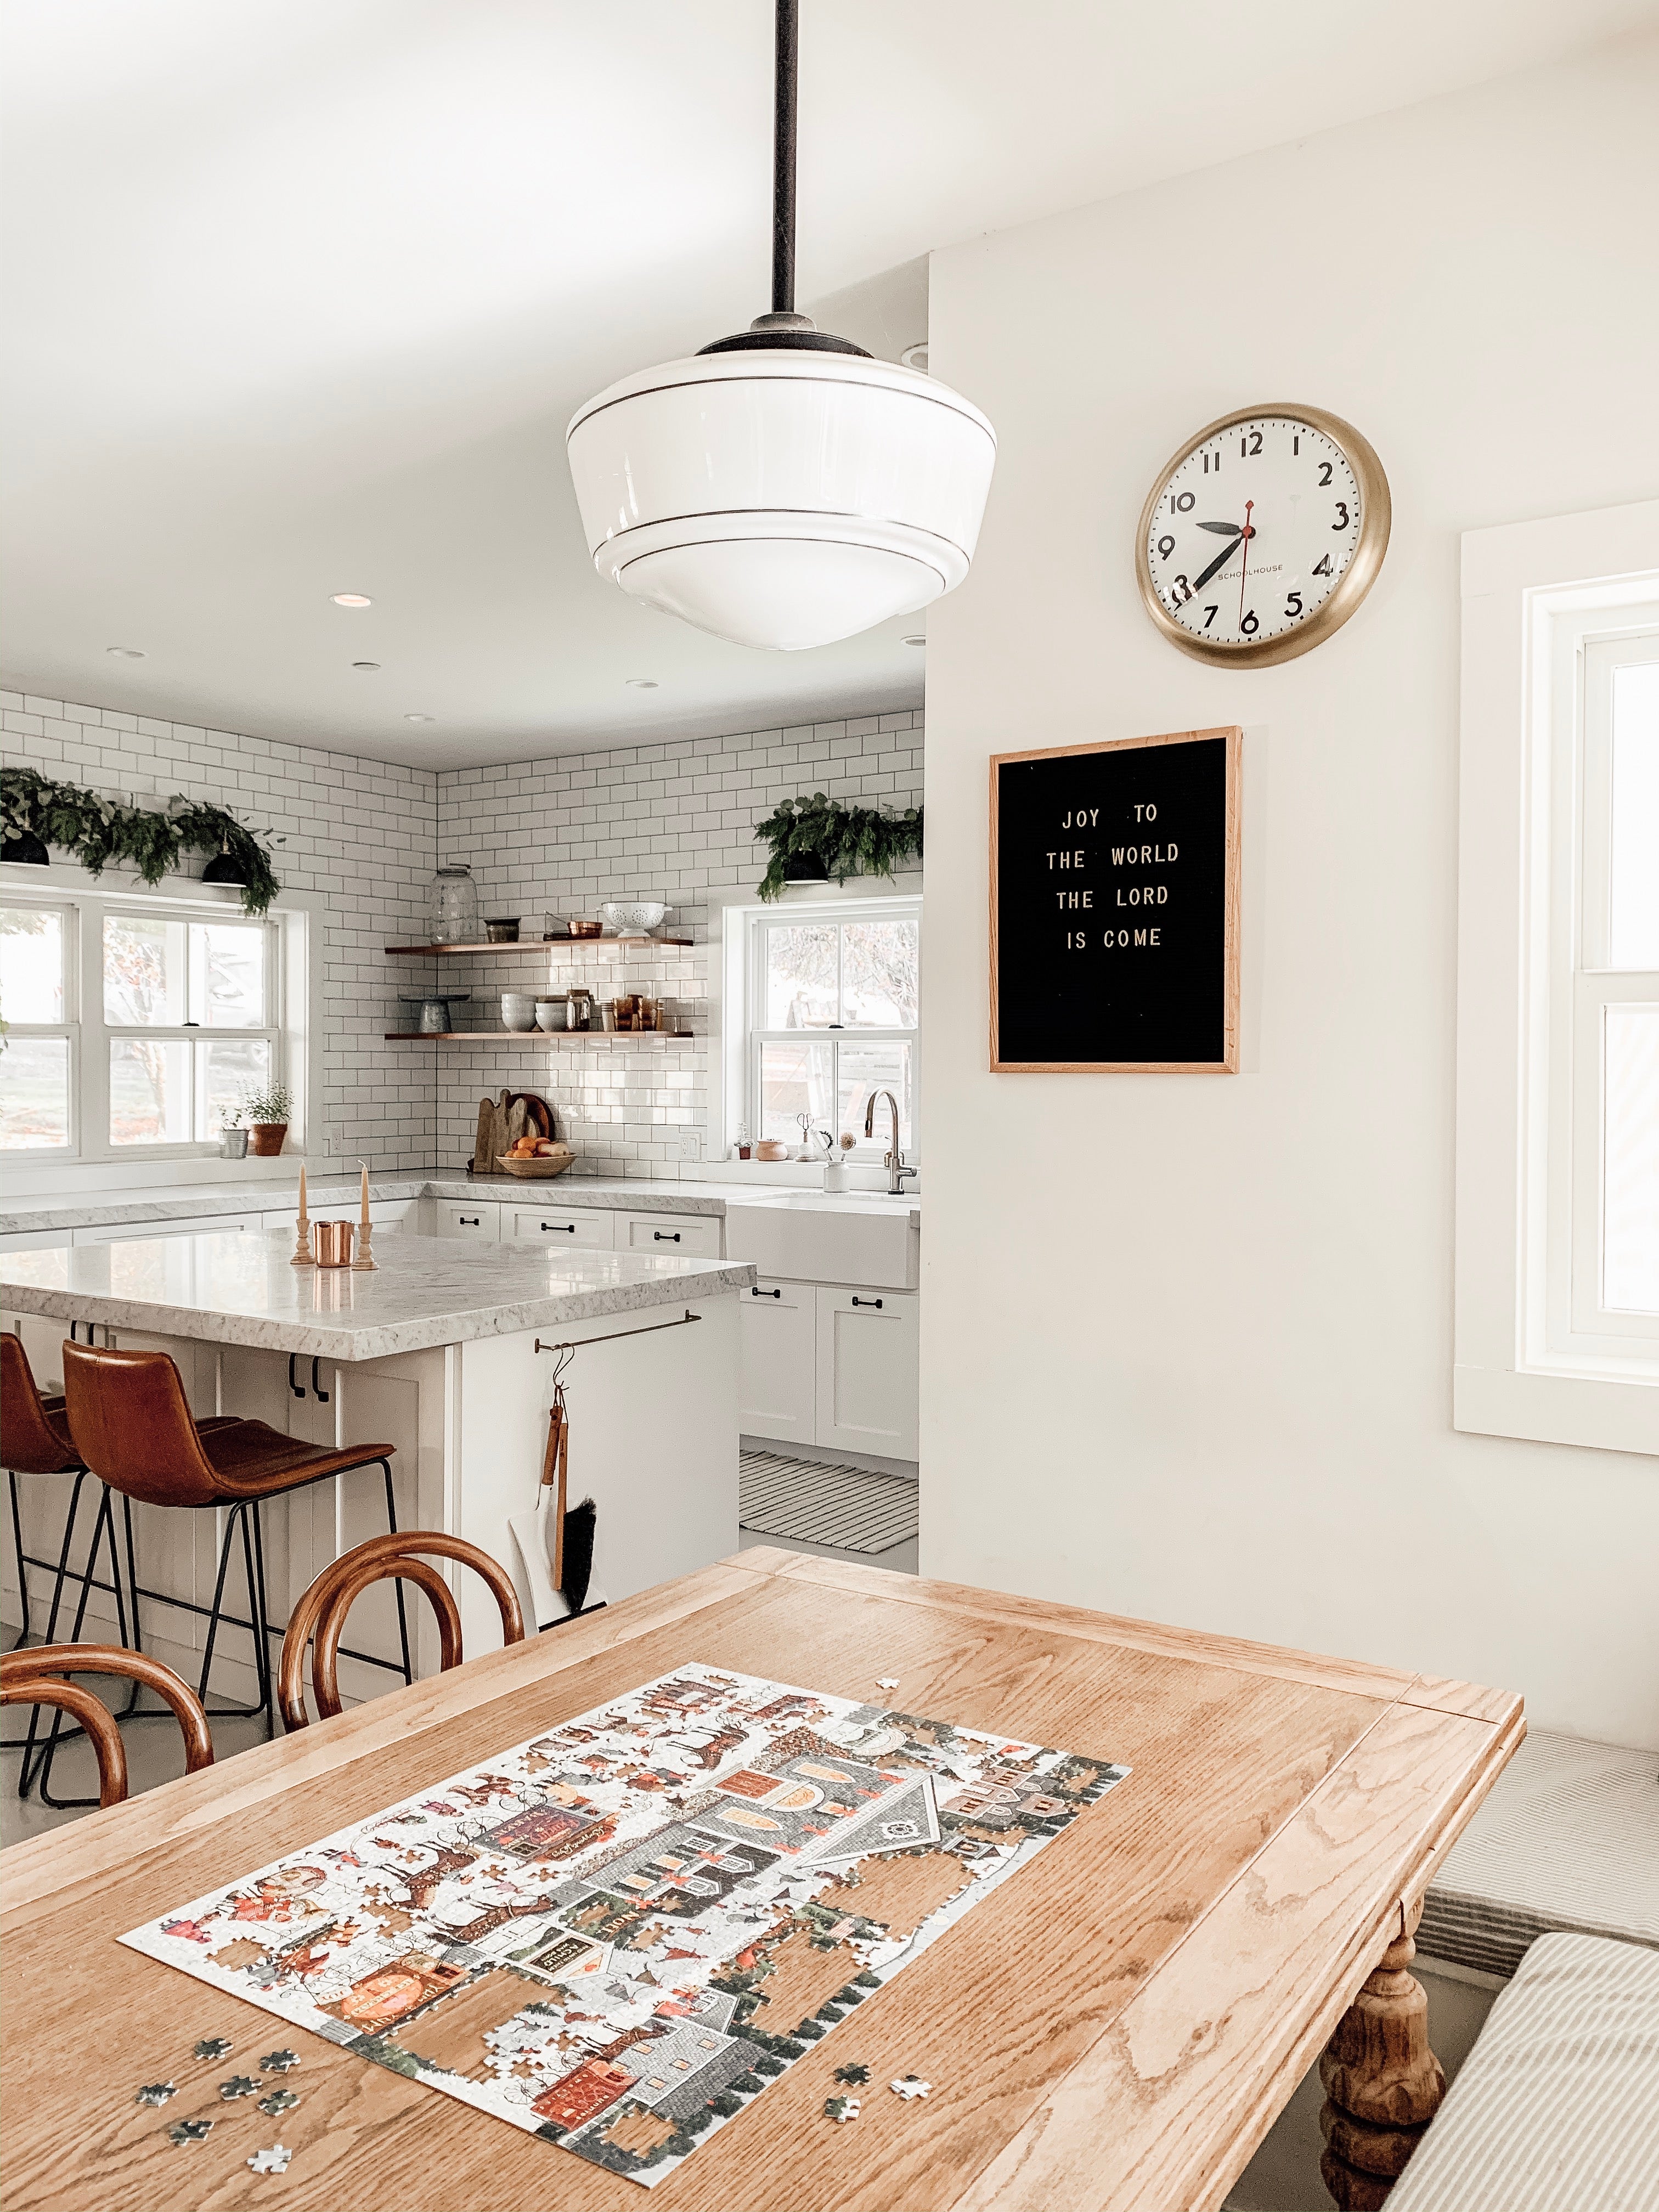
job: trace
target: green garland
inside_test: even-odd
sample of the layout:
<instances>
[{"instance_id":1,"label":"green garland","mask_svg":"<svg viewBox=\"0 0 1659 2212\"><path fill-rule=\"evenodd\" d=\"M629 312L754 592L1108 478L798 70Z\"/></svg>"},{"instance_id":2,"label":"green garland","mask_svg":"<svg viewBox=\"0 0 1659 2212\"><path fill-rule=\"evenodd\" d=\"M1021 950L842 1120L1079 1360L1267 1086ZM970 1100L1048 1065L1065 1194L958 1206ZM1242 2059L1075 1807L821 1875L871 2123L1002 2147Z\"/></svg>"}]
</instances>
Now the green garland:
<instances>
[{"instance_id":1,"label":"green garland","mask_svg":"<svg viewBox=\"0 0 1659 2212\"><path fill-rule=\"evenodd\" d=\"M264 915L281 888L264 844L225 810L174 795L167 811L133 806L70 784L52 781L31 769L0 769L0 811L8 841L32 836L65 850L96 878L111 861L131 865L147 884L154 885L177 869L181 851L224 852L239 865L242 906L250 915Z\"/></svg>"},{"instance_id":2,"label":"green garland","mask_svg":"<svg viewBox=\"0 0 1659 2212\"><path fill-rule=\"evenodd\" d=\"M771 817L757 826L754 836L770 844L773 854L758 890L763 901L777 899L787 880L786 864L792 859L819 862L839 885L857 874L878 873L891 878L894 863L922 856L922 808L915 807L896 815L878 810L843 806L817 792L808 799L797 798L781 802Z\"/></svg>"}]
</instances>

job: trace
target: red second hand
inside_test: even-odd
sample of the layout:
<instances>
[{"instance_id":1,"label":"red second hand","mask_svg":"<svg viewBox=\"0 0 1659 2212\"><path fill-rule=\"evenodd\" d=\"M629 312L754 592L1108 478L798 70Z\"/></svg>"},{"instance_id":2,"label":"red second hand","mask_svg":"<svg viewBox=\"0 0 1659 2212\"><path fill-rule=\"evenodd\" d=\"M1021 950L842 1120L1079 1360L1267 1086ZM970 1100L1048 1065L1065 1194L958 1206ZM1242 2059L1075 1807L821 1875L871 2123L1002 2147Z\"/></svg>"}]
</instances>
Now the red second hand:
<instances>
[{"instance_id":1,"label":"red second hand","mask_svg":"<svg viewBox=\"0 0 1659 2212\"><path fill-rule=\"evenodd\" d=\"M1245 509L1245 522L1243 529L1243 553L1241 569L1240 623L1242 627L1244 612L1245 582L1248 568L1249 544L1255 533L1249 520L1254 504L1254 501L1247 501Z\"/></svg>"}]
</instances>

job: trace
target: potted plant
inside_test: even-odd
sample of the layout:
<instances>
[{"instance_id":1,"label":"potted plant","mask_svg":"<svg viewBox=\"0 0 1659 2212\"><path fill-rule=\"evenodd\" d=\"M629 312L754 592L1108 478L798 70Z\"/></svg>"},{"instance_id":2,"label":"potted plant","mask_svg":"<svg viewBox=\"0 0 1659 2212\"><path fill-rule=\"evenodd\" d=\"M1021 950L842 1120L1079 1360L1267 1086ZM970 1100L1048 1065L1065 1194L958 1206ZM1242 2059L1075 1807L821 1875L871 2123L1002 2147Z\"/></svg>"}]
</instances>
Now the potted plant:
<instances>
[{"instance_id":1,"label":"potted plant","mask_svg":"<svg viewBox=\"0 0 1659 2212\"><path fill-rule=\"evenodd\" d=\"M758 890L763 900L776 900L787 882L835 880L840 885L856 874L878 873L891 877L894 862L921 856L922 849L922 809L915 807L897 815L878 809L844 806L819 792L809 797L787 799L755 829L754 836L771 847L771 859Z\"/></svg>"},{"instance_id":2,"label":"potted plant","mask_svg":"<svg viewBox=\"0 0 1659 2212\"><path fill-rule=\"evenodd\" d=\"M222 1116L220 1133L220 1157L228 1159L239 1159L246 1157L248 1150L249 1131L242 1124L243 1106L238 1104L227 1109Z\"/></svg>"},{"instance_id":3,"label":"potted plant","mask_svg":"<svg viewBox=\"0 0 1659 2212\"><path fill-rule=\"evenodd\" d=\"M240 1110L250 1124L248 1149L254 1157L275 1157L281 1153L292 1113L292 1093L283 1083L245 1086Z\"/></svg>"}]
</instances>

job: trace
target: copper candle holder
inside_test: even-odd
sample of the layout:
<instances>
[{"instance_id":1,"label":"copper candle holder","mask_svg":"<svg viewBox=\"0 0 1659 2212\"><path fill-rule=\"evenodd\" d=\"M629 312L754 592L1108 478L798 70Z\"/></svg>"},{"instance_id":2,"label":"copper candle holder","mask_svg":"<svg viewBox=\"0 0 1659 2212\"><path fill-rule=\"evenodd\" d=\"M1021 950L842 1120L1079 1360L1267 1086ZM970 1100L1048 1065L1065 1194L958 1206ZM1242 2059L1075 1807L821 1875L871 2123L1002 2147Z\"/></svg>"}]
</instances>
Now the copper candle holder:
<instances>
[{"instance_id":1,"label":"copper candle holder","mask_svg":"<svg viewBox=\"0 0 1659 2212\"><path fill-rule=\"evenodd\" d=\"M318 1221L311 1224L315 1262L321 1268L344 1268L351 1266L355 1224L349 1219Z\"/></svg>"}]
</instances>

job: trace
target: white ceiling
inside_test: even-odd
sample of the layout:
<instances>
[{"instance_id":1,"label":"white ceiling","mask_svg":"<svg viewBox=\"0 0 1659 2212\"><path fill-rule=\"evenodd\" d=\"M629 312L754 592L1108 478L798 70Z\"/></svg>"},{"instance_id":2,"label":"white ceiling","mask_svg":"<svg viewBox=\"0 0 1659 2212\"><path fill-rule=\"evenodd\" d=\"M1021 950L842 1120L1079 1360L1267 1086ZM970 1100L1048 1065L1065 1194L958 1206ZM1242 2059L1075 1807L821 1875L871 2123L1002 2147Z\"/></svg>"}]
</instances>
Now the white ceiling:
<instances>
[{"instance_id":1,"label":"white ceiling","mask_svg":"<svg viewBox=\"0 0 1659 2212\"><path fill-rule=\"evenodd\" d=\"M653 735L706 734L919 702L923 654L901 643L916 617L806 654L766 654L722 643L637 606L595 577L582 546L562 443L574 405L615 377L742 326L769 303L770 14L759 0L8 0L5 14L7 516L5 681L31 691L433 766L498 760ZM837 327L890 357L926 333L926 253L933 247L1542 61L1652 20L1653 0L1285 0L1270 8L1206 0L1156 9L1126 0L805 0L801 110L800 291ZM329 603L343 589L372 594L372 610L346 614Z\"/></svg>"}]
</instances>

